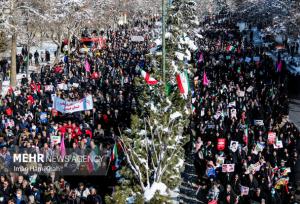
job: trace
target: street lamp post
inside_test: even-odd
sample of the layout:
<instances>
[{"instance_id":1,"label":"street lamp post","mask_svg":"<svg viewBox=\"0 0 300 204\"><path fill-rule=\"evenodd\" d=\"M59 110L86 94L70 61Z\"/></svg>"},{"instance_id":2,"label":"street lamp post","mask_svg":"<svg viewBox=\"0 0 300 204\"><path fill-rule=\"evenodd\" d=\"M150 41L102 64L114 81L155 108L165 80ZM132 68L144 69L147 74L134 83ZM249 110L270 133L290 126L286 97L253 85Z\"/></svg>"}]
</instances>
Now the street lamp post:
<instances>
[{"instance_id":1,"label":"street lamp post","mask_svg":"<svg viewBox=\"0 0 300 204\"><path fill-rule=\"evenodd\" d=\"M165 11L166 9L165 0L162 0L162 70L163 78L163 82L165 82L166 61L166 57L165 40L165 32L166 28L165 21Z\"/></svg>"}]
</instances>

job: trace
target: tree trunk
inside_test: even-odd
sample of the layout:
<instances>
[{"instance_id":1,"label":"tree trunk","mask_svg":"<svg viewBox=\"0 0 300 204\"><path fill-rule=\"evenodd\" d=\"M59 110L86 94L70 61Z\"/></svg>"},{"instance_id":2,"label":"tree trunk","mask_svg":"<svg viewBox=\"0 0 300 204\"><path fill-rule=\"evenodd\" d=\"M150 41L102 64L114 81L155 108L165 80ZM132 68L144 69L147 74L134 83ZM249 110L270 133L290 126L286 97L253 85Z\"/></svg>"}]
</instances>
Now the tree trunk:
<instances>
[{"instance_id":1,"label":"tree trunk","mask_svg":"<svg viewBox=\"0 0 300 204\"><path fill-rule=\"evenodd\" d=\"M59 63L61 51L60 46L59 45L58 47L55 58L54 63L54 64Z\"/></svg>"},{"instance_id":2,"label":"tree trunk","mask_svg":"<svg viewBox=\"0 0 300 204\"><path fill-rule=\"evenodd\" d=\"M14 87L17 85L16 74L16 63L17 47L17 35L15 32L12 36L11 55L11 60L10 77L10 84L13 88Z\"/></svg>"},{"instance_id":3,"label":"tree trunk","mask_svg":"<svg viewBox=\"0 0 300 204\"><path fill-rule=\"evenodd\" d=\"M59 43L56 43L58 47L55 58L54 63L55 64L59 62L61 52L61 48ZM60 38L61 39L60 37L58 40L58 42L61 42Z\"/></svg>"},{"instance_id":4,"label":"tree trunk","mask_svg":"<svg viewBox=\"0 0 300 204\"><path fill-rule=\"evenodd\" d=\"M26 71L26 76L28 80L29 78L29 59L30 47L31 47L30 43L28 43L27 48L27 56Z\"/></svg>"}]
</instances>

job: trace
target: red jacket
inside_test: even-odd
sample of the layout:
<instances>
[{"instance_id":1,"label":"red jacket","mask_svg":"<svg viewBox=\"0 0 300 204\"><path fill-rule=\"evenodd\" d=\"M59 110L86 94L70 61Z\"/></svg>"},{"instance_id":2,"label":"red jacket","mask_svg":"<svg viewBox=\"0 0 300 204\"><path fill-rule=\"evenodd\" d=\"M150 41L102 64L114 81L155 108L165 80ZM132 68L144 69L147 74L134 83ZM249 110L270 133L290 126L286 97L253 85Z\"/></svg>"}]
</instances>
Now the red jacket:
<instances>
[{"instance_id":1,"label":"red jacket","mask_svg":"<svg viewBox=\"0 0 300 204\"><path fill-rule=\"evenodd\" d=\"M28 95L27 97L27 101L29 101L32 106L34 102L34 99L32 95Z\"/></svg>"}]
</instances>

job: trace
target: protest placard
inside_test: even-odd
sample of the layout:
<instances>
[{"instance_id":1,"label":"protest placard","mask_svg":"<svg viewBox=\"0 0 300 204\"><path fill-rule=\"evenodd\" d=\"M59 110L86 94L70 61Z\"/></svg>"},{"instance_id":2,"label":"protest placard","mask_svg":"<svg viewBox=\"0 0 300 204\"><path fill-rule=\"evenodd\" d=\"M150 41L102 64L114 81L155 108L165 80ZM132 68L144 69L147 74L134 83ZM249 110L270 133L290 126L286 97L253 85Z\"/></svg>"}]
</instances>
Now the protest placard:
<instances>
[{"instance_id":1,"label":"protest placard","mask_svg":"<svg viewBox=\"0 0 300 204\"><path fill-rule=\"evenodd\" d=\"M253 153L257 155L259 152L262 152L265 146L265 145L261 143L257 143L253 152Z\"/></svg>"},{"instance_id":2,"label":"protest placard","mask_svg":"<svg viewBox=\"0 0 300 204\"><path fill-rule=\"evenodd\" d=\"M225 138L218 138L217 141L217 150L219 151L223 151L225 149L225 145L226 141Z\"/></svg>"},{"instance_id":3,"label":"protest placard","mask_svg":"<svg viewBox=\"0 0 300 204\"><path fill-rule=\"evenodd\" d=\"M249 86L246 91L249 93L253 91L254 87L253 86Z\"/></svg>"},{"instance_id":4,"label":"protest placard","mask_svg":"<svg viewBox=\"0 0 300 204\"><path fill-rule=\"evenodd\" d=\"M219 156L218 158L217 156L216 165L217 167L221 167L224 163L225 159L225 157L223 157Z\"/></svg>"},{"instance_id":5,"label":"protest placard","mask_svg":"<svg viewBox=\"0 0 300 204\"><path fill-rule=\"evenodd\" d=\"M260 57L258 56L254 56L256 57L253 57L254 62L260 62Z\"/></svg>"},{"instance_id":6,"label":"protest placard","mask_svg":"<svg viewBox=\"0 0 300 204\"><path fill-rule=\"evenodd\" d=\"M277 140L275 144L273 144L274 149L278 149L283 148L283 145L282 140Z\"/></svg>"},{"instance_id":7,"label":"protest placard","mask_svg":"<svg viewBox=\"0 0 300 204\"><path fill-rule=\"evenodd\" d=\"M274 132L268 132L268 144L272 144L270 145L275 144L276 140L276 133Z\"/></svg>"},{"instance_id":8,"label":"protest placard","mask_svg":"<svg viewBox=\"0 0 300 204\"><path fill-rule=\"evenodd\" d=\"M45 85L45 90L46 92L50 92L53 91L54 88L53 85Z\"/></svg>"},{"instance_id":9,"label":"protest placard","mask_svg":"<svg viewBox=\"0 0 300 204\"><path fill-rule=\"evenodd\" d=\"M76 88L80 87L79 86L79 83L73 83L72 86Z\"/></svg>"},{"instance_id":10,"label":"protest placard","mask_svg":"<svg viewBox=\"0 0 300 204\"><path fill-rule=\"evenodd\" d=\"M250 57L246 57L245 60L245 62L250 63L251 62L251 58Z\"/></svg>"},{"instance_id":11,"label":"protest placard","mask_svg":"<svg viewBox=\"0 0 300 204\"><path fill-rule=\"evenodd\" d=\"M61 136L50 136L50 140L52 144L59 144L61 141Z\"/></svg>"},{"instance_id":12,"label":"protest placard","mask_svg":"<svg viewBox=\"0 0 300 204\"><path fill-rule=\"evenodd\" d=\"M40 122L43 123L47 123L48 122L47 113L46 112L42 112L40 115Z\"/></svg>"},{"instance_id":13,"label":"protest placard","mask_svg":"<svg viewBox=\"0 0 300 204\"><path fill-rule=\"evenodd\" d=\"M261 167L260 162L256 162L258 163L252 164L247 168L247 172L249 173L259 171L260 169L260 165Z\"/></svg>"},{"instance_id":14,"label":"protest placard","mask_svg":"<svg viewBox=\"0 0 300 204\"><path fill-rule=\"evenodd\" d=\"M131 41L134 42L143 42L144 41L144 37L142 36L131 36Z\"/></svg>"},{"instance_id":15,"label":"protest placard","mask_svg":"<svg viewBox=\"0 0 300 204\"><path fill-rule=\"evenodd\" d=\"M91 95L88 95L88 96L80 100L76 101L67 101L62 99L58 97L54 97L53 104L52 108L62 113L71 113L81 111L89 110L93 109L93 100Z\"/></svg>"},{"instance_id":16,"label":"protest placard","mask_svg":"<svg viewBox=\"0 0 300 204\"><path fill-rule=\"evenodd\" d=\"M68 90L68 88L67 84L63 83L61 83L57 85L58 89L61 90Z\"/></svg>"},{"instance_id":17,"label":"protest placard","mask_svg":"<svg viewBox=\"0 0 300 204\"><path fill-rule=\"evenodd\" d=\"M232 103L231 101L228 105L229 108L234 107L236 107L236 102L234 100Z\"/></svg>"},{"instance_id":18,"label":"protest placard","mask_svg":"<svg viewBox=\"0 0 300 204\"><path fill-rule=\"evenodd\" d=\"M235 164L222 164L222 172L225 173L227 172L230 173L235 171Z\"/></svg>"},{"instance_id":19,"label":"protest placard","mask_svg":"<svg viewBox=\"0 0 300 204\"><path fill-rule=\"evenodd\" d=\"M259 126L263 126L264 125L264 121L262 120L254 120L254 125Z\"/></svg>"},{"instance_id":20,"label":"protest placard","mask_svg":"<svg viewBox=\"0 0 300 204\"><path fill-rule=\"evenodd\" d=\"M22 93L21 92L20 90L15 90L17 91L14 91L15 96L18 96Z\"/></svg>"},{"instance_id":21,"label":"protest placard","mask_svg":"<svg viewBox=\"0 0 300 204\"><path fill-rule=\"evenodd\" d=\"M15 124L14 121L15 120L9 119L5 122L5 128L11 127L10 128L14 127Z\"/></svg>"},{"instance_id":22,"label":"protest placard","mask_svg":"<svg viewBox=\"0 0 300 204\"><path fill-rule=\"evenodd\" d=\"M237 113L236 109L231 109L231 118L237 118Z\"/></svg>"},{"instance_id":23,"label":"protest placard","mask_svg":"<svg viewBox=\"0 0 300 204\"><path fill-rule=\"evenodd\" d=\"M214 117L217 121L220 117L222 113L220 112L222 111L217 111L217 112L214 116Z\"/></svg>"},{"instance_id":24,"label":"protest placard","mask_svg":"<svg viewBox=\"0 0 300 204\"><path fill-rule=\"evenodd\" d=\"M230 150L234 152L236 152L238 148L239 142L237 141L231 141L230 146Z\"/></svg>"},{"instance_id":25,"label":"protest placard","mask_svg":"<svg viewBox=\"0 0 300 204\"><path fill-rule=\"evenodd\" d=\"M200 113L201 117L205 115L205 110L206 109L202 108Z\"/></svg>"},{"instance_id":26,"label":"protest placard","mask_svg":"<svg viewBox=\"0 0 300 204\"><path fill-rule=\"evenodd\" d=\"M245 91L237 91L237 96L240 97L245 97Z\"/></svg>"},{"instance_id":27,"label":"protest placard","mask_svg":"<svg viewBox=\"0 0 300 204\"><path fill-rule=\"evenodd\" d=\"M249 187L243 186L241 186L240 189L242 195L248 195L249 193Z\"/></svg>"}]
</instances>

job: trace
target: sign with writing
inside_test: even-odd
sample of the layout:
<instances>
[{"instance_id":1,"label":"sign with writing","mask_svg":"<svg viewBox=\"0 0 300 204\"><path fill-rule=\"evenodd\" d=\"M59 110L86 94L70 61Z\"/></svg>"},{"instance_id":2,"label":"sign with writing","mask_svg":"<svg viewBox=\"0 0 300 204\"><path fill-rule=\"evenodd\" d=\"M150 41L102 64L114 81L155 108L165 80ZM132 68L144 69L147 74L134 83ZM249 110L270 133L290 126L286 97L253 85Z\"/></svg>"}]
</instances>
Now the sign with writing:
<instances>
[{"instance_id":1,"label":"sign with writing","mask_svg":"<svg viewBox=\"0 0 300 204\"><path fill-rule=\"evenodd\" d=\"M254 87L253 86L249 86L246 91L249 93L253 91Z\"/></svg>"},{"instance_id":2,"label":"sign with writing","mask_svg":"<svg viewBox=\"0 0 300 204\"><path fill-rule=\"evenodd\" d=\"M68 88L67 84L63 83L61 83L57 85L58 87L58 89L63 90L68 90Z\"/></svg>"},{"instance_id":3,"label":"sign with writing","mask_svg":"<svg viewBox=\"0 0 300 204\"><path fill-rule=\"evenodd\" d=\"M76 88L80 87L79 86L79 84L77 83L73 83L72 86Z\"/></svg>"},{"instance_id":4,"label":"sign with writing","mask_svg":"<svg viewBox=\"0 0 300 204\"><path fill-rule=\"evenodd\" d=\"M22 93L21 92L20 90L16 90L15 92L14 90L14 94L17 96L18 96Z\"/></svg>"},{"instance_id":5,"label":"sign with writing","mask_svg":"<svg viewBox=\"0 0 300 204\"><path fill-rule=\"evenodd\" d=\"M250 165L247 170L248 170L249 173L259 171L261 166L260 163L261 162L256 162L258 163L252 164Z\"/></svg>"},{"instance_id":6,"label":"sign with writing","mask_svg":"<svg viewBox=\"0 0 300 204\"><path fill-rule=\"evenodd\" d=\"M131 41L134 42L143 42L144 41L144 37L142 36L131 36Z\"/></svg>"},{"instance_id":7,"label":"sign with writing","mask_svg":"<svg viewBox=\"0 0 300 204\"><path fill-rule=\"evenodd\" d=\"M50 140L52 144L59 144L61 141L61 136L50 136Z\"/></svg>"},{"instance_id":8,"label":"sign with writing","mask_svg":"<svg viewBox=\"0 0 300 204\"><path fill-rule=\"evenodd\" d=\"M54 89L53 85L45 85L45 91L49 92L53 91L53 87Z\"/></svg>"},{"instance_id":9,"label":"sign with writing","mask_svg":"<svg viewBox=\"0 0 300 204\"><path fill-rule=\"evenodd\" d=\"M262 120L254 120L254 125L261 126L265 125L264 124L264 121Z\"/></svg>"},{"instance_id":10,"label":"sign with writing","mask_svg":"<svg viewBox=\"0 0 300 204\"><path fill-rule=\"evenodd\" d=\"M224 173L228 172L228 173L236 171L235 170L235 164L222 164L222 172Z\"/></svg>"},{"instance_id":11,"label":"sign with writing","mask_svg":"<svg viewBox=\"0 0 300 204\"><path fill-rule=\"evenodd\" d=\"M275 144L276 140L276 133L274 132L268 132L268 144L272 144L270 145Z\"/></svg>"},{"instance_id":12,"label":"sign with writing","mask_svg":"<svg viewBox=\"0 0 300 204\"><path fill-rule=\"evenodd\" d=\"M245 58L245 62L250 63L251 62L251 58L247 57Z\"/></svg>"},{"instance_id":13,"label":"sign with writing","mask_svg":"<svg viewBox=\"0 0 300 204\"><path fill-rule=\"evenodd\" d=\"M221 111L218 111L214 116L214 117L217 121L219 119L221 115Z\"/></svg>"},{"instance_id":14,"label":"sign with writing","mask_svg":"<svg viewBox=\"0 0 300 204\"><path fill-rule=\"evenodd\" d=\"M231 109L231 118L237 118L237 113L236 109Z\"/></svg>"},{"instance_id":15,"label":"sign with writing","mask_svg":"<svg viewBox=\"0 0 300 204\"><path fill-rule=\"evenodd\" d=\"M219 156L216 161L216 165L217 167L221 167L224 163L225 157L223 157Z\"/></svg>"},{"instance_id":16,"label":"sign with writing","mask_svg":"<svg viewBox=\"0 0 300 204\"><path fill-rule=\"evenodd\" d=\"M238 91L237 94L238 97L245 97L245 91Z\"/></svg>"},{"instance_id":17,"label":"sign with writing","mask_svg":"<svg viewBox=\"0 0 300 204\"><path fill-rule=\"evenodd\" d=\"M14 120L7 120L7 122L5 122L5 128L12 127L10 128L14 127L15 123L14 124Z\"/></svg>"},{"instance_id":18,"label":"sign with writing","mask_svg":"<svg viewBox=\"0 0 300 204\"><path fill-rule=\"evenodd\" d=\"M219 151L223 151L225 148L225 142L226 142L225 138L218 138L217 141L217 150Z\"/></svg>"},{"instance_id":19,"label":"sign with writing","mask_svg":"<svg viewBox=\"0 0 300 204\"><path fill-rule=\"evenodd\" d=\"M231 101L228 105L229 108L234 107L236 107L236 102L234 100L232 103Z\"/></svg>"},{"instance_id":20,"label":"sign with writing","mask_svg":"<svg viewBox=\"0 0 300 204\"><path fill-rule=\"evenodd\" d=\"M259 62L260 61L260 57L258 56L254 57L253 58L254 62Z\"/></svg>"},{"instance_id":21,"label":"sign with writing","mask_svg":"<svg viewBox=\"0 0 300 204\"><path fill-rule=\"evenodd\" d=\"M253 153L257 155L259 152L263 151L263 150L265 146L263 145L265 144L257 143L253 152Z\"/></svg>"},{"instance_id":22,"label":"sign with writing","mask_svg":"<svg viewBox=\"0 0 300 204\"><path fill-rule=\"evenodd\" d=\"M249 187L243 186L241 186L240 189L242 195L248 195L249 193Z\"/></svg>"},{"instance_id":23,"label":"sign with writing","mask_svg":"<svg viewBox=\"0 0 300 204\"><path fill-rule=\"evenodd\" d=\"M277 140L275 144L273 144L275 150L276 149L283 148L283 145L282 140Z\"/></svg>"},{"instance_id":24,"label":"sign with writing","mask_svg":"<svg viewBox=\"0 0 300 204\"><path fill-rule=\"evenodd\" d=\"M40 119L41 123L47 123L48 122L47 113L46 112L42 112L40 115Z\"/></svg>"},{"instance_id":25,"label":"sign with writing","mask_svg":"<svg viewBox=\"0 0 300 204\"><path fill-rule=\"evenodd\" d=\"M93 100L91 95L88 95L88 96L78 101L67 101L57 97L54 97L53 106L54 109L62 113L72 113L80 111L84 111L93 109Z\"/></svg>"}]
</instances>

